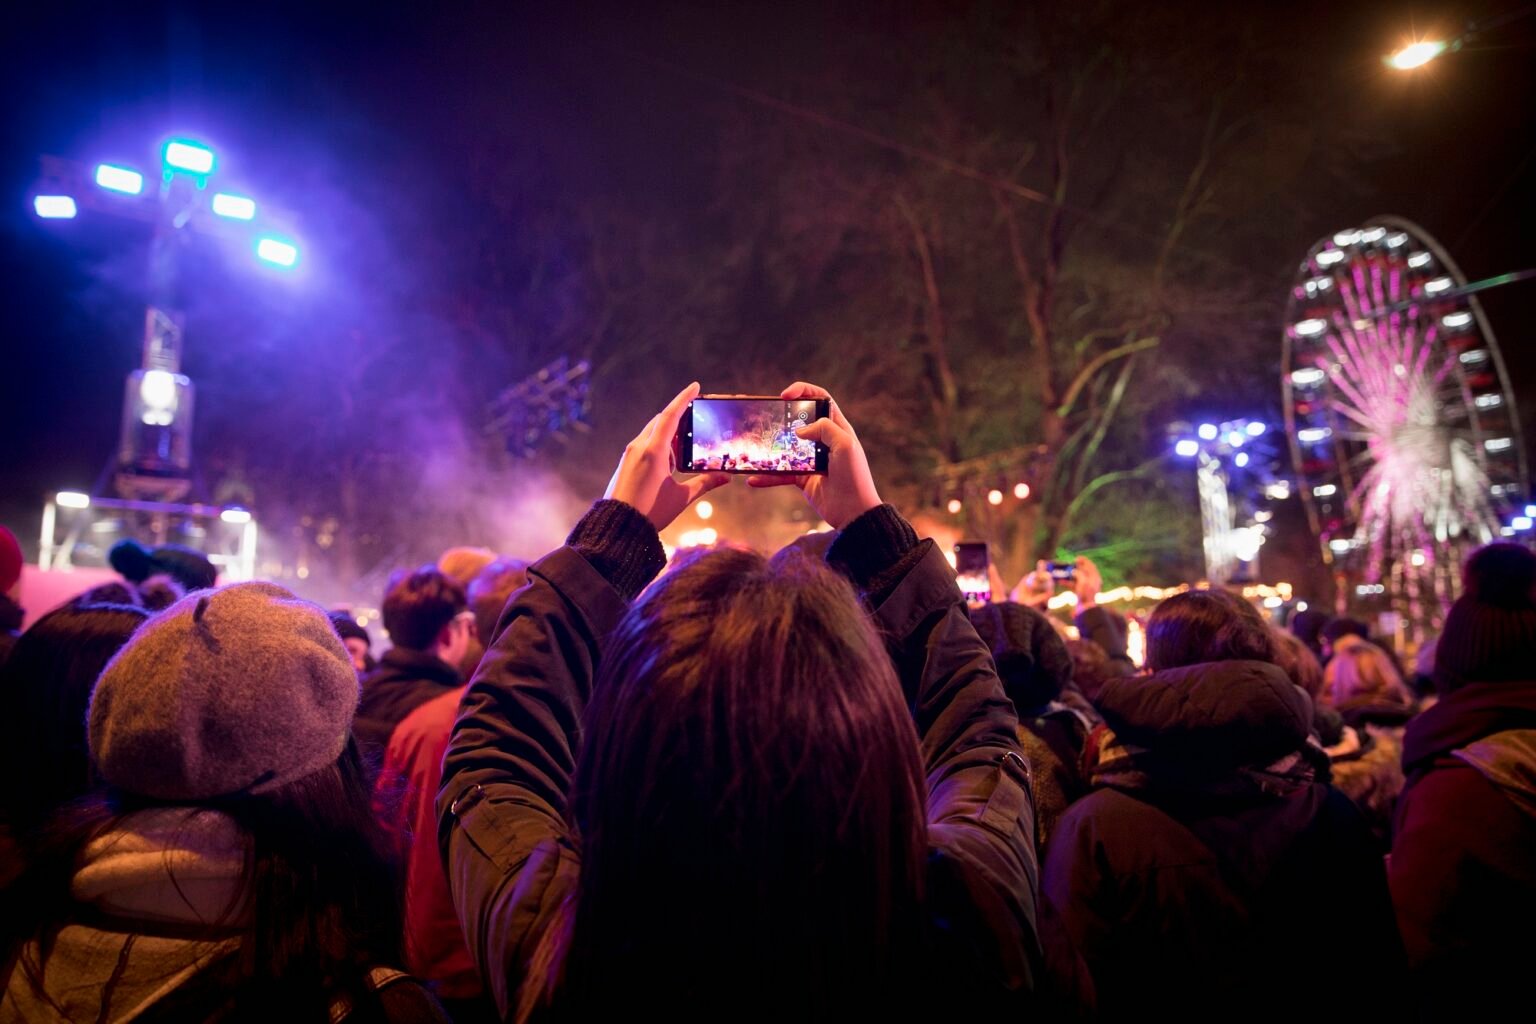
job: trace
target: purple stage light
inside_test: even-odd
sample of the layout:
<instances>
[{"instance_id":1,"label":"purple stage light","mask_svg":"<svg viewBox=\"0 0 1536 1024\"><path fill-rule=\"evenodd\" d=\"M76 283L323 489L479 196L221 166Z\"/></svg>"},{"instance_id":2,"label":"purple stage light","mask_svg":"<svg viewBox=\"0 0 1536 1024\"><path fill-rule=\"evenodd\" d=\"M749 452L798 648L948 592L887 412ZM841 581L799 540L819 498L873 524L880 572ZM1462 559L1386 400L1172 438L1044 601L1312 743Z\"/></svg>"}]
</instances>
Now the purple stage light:
<instances>
[{"instance_id":1,"label":"purple stage light","mask_svg":"<svg viewBox=\"0 0 1536 1024\"><path fill-rule=\"evenodd\" d=\"M251 198L225 193L217 193L213 196L211 205L213 212L217 215L231 219L250 221L254 218L256 210L256 203Z\"/></svg>"},{"instance_id":2,"label":"purple stage light","mask_svg":"<svg viewBox=\"0 0 1536 1024\"><path fill-rule=\"evenodd\" d=\"M291 268L296 264L298 257L298 250L293 244L277 238L267 236L259 239L256 248L257 257L266 262L282 268Z\"/></svg>"},{"instance_id":3,"label":"purple stage light","mask_svg":"<svg viewBox=\"0 0 1536 1024\"><path fill-rule=\"evenodd\" d=\"M99 164L95 171L95 182L101 187L109 190L131 195L139 195L143 187L143 176L138 172L127 168L106 164Z\"/></svg>"},{"instance_id":4,"label":"purple stage light","mask_svg":"<svg viewBox=\"0 0 1536 1024\"><path fill-rule=\"evenodd\" d=\"M75 201L71 196L57 195L39 195L34 198L34 209L37 216L46 219L71 219L77 217L77 206Z\"/></svg>"},{"instance_id":5,"label":"purple stage light","mask_svg":"<svg viewBox=\"0 0 1536 1024\"><path fill-rule=\"evenodd\" d=\"M215 156L212 150L191 140L174 139L167 142L163 151L163 161L168 168L200 175L211 174L215 165Z\"/></svg>"}]
</instances>

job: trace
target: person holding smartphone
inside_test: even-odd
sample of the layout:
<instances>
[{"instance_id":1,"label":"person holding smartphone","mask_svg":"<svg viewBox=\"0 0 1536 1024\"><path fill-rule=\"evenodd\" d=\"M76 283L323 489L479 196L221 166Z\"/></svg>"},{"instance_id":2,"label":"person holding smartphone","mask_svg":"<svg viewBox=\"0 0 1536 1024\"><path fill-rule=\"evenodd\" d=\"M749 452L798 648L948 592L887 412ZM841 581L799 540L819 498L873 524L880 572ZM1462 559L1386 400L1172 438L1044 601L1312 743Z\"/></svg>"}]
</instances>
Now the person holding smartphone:
<instances>
[{"instance_id":1,"label":"person holding smartphone","mask_svg":"<svg viewBox=\"0 0 1536 1024\"><path fill-rule=\"evenodd\" d=\"M513 596L465 697L446 755L439 804L440 838L464 935L506 1019L581 1019L662 1009L673 1019L797 1019L930 1011L1018 1012L1039 974L1031 786L1016 734L1017 720L943 555L880 498L853 426L823 389L797 382L782 397L827 399L829 414L795 430L828 449L827 472L748 477L753 487L796 486L839 535L823 563L804 555L770 564L755 553L723 549L700 555L651 585L665 561L657 532L702 494L729 481L722 472L681 479L673 474L673 436L699 386L687 387L628 445L605 495L577 524L565 545L529 567L530 584Z\"/></svg>"}]
</instances>

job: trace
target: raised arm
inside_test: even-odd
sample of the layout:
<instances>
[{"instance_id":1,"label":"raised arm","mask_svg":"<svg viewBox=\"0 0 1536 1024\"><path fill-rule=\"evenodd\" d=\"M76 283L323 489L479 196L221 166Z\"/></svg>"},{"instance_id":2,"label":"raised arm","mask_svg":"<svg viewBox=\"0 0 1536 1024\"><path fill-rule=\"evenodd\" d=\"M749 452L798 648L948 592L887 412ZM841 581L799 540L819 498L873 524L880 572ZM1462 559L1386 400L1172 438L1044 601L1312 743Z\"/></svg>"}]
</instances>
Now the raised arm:
<instances>
[{"instance_id":1,"label":"raised arm","mask_svg":"<svg viewBox=\"0 0 1536 1024\"><path fill-rule=\"evenodd\" d=\"M535 943L575 882L579 859L568 832L567 801L577 758L581 722L601 660L604 641L635 595L664 567L664 555L657 532L694 498L729 478L718 476L673 480L667 454L677 417L698 389L695 384L681 394L629 446L604 499L591 507L562 547L529 567L530 583L511 598L497 626L496 633L467 690L447 748L438 802L439 838L455 904L471 952L500 1009L505 1014Z\"/></svg>"}]
</instances>

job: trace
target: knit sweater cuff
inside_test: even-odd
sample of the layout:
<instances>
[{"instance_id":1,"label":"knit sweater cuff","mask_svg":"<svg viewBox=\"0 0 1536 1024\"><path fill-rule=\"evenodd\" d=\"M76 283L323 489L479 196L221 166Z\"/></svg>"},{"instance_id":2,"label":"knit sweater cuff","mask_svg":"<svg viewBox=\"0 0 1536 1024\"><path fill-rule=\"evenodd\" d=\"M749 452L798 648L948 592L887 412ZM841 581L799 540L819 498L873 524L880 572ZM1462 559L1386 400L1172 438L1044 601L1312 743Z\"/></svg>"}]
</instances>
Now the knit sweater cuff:
<instances>
[{"instance_id":1,"label":"knit sweater cuff","mask_svg":"<svg viewBox=\"0 0 1536 1024\"><path fill-rule=\"evenodd\" d=\"M864 513L846 526L828 551L827 559L830 564L849 577L856 587L868 593L881 591L888 577L905 575L907 561L918 548L918 539L914 530L890 504L882 504Z\"/></svg>"},{"instance_id":2,"label":"knit sweater cuff","mask_svg":"<svg viewBox=\"0 0 1536 1024\"><path fill-rule=\"evenodd\" d=\"M566 543L580 554L628 601L633 600L647 584L657 576L666 564L665 553L657 530L638 510L624 502L612 499L602 499L594 503L572 530Z\"/></svg>"}]
</instances>

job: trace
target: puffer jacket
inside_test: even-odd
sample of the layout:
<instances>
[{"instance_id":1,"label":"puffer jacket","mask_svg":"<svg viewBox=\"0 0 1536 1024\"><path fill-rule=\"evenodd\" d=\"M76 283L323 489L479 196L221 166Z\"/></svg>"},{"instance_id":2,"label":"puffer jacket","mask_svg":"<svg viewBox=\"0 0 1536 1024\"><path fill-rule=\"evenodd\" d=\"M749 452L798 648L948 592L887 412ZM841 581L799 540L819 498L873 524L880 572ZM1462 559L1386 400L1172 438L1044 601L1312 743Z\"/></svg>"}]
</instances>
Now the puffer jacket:
<instances>
[{"instance_id":1,"label":"puffer jacket","mask_svg":"<svg viewBox=\"0 0 1536 1024\"><path fill-rule=\"evenodd\" d=\"M1405 781L1402 766L1402 747L1404 731L1415 712L1413 708L1391 702L1364 702L1339 708L1348 729L1339 743L1329 748L1333 784L1359 807L1384 853L1389 849L1393 814Z\"/></svg>"},{"instance_id":2,"label":"puffer jacket","mask_svg":"<svg viewBox=\"0 0 1536 1024\"><path fill-rule=\"evenodd\" d=\"M1107 1020L1306 1019L1320 1006L1376 1005L1401 982L1402 961L1381 861L1363 819L1347 798L1315 777L1313 752L1306 750L1311 722L1310 701L1279 668L1265 663L1234 661L1191 666L1107 683L1098 705L1116 738L1115 752L1094 769L1095 790L1067 812L1049 846L1042 875L1042 898L1059 917L1092 975L1102 1016ZM1294 984L1297 958L1316 948L1319 935L1336 919L1351 922L1350 979L1371 978L1369 987L1340 983L1328 1001L1313 970L1306 984Z\"/></svg>"},{"instance_id":3,"label":"puffer jacket","mask_svg":"<svg viewBox=\"0 0 1536 1024\"><path fill-rule=\"evenodd\" d=\"M240 982L238 953L248 921L242 887L246 848L237 824L224 814L184 807L163 807L135 812L86 846L70 886L72 914L50 937L38 936L15 951L0 983L0 1024L67 1024L78 1021L119 1022L180 1022L231 1019L230 990ZM316 1017L351 1024L448 1024L442 1009L418 982L399 971L381 967L368 974L378 999L362 1006L343 996L315 1009Z\"/></svg>"},{"instance_id":4,"label":"puffer jacket","mask_svg":"<svg viewBox=\"0 0 1536 1024\"><path fill-rule=\"evenodd\" d=\"M581 872L580 842L566 813L584 711L608 636L633 598L661 567L655 529L629 505L605 500L592 507L564 546L531 566L528 586L513 596L463 701L446 754L439 805L440 836L452 891L468 944L501 1013L507 1014L557 908L575 891ZM929 906L936 957L926 981L949 997L952 1006L998 1008L1012 1016L1028 998L1040 971L1035 895L1037 872L1027 771L1019 751L1016 715L997 678L990 655L970 623L953 571L931 541L920 542L890 506L881 506L848 525L828 555L861 589L884 636L915 716L928 783ZM670 1018L741 1019L763 1015L772 992L743 992L731 1006L635 1007L638 1013L665 1011ZM658 989L684 988L689 964L679 962L677 984L658 979ZM816 1018L818 1007L803 1007L800 1019ZM641 557L654 544L655 562Z\"/></svg>"},{"instance_id":5,"label":"puffer jacket","mask_svg":"<svg viewBox=\"0 0 1536 1024\"><path fill-rule=\"evenodd\" d=\"M1530 964L1536 947L1529 922L1536 918L1536 682L1471 683L1453 691L1409 724L1404 736L1404 766L1408 779L1398 805L1390 865L1392 895L1414 975L1414 994L1427 1019L1469 1018L1473 1013L1502 1011L1528 998Z\"/></svg>"}]
</instances>

